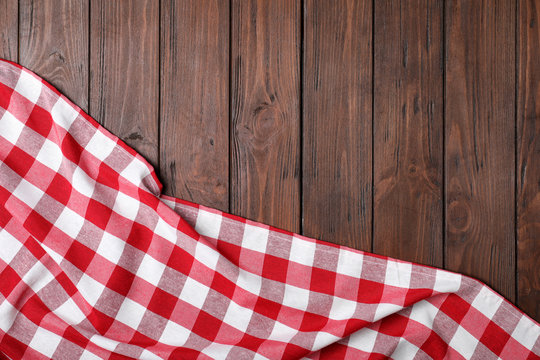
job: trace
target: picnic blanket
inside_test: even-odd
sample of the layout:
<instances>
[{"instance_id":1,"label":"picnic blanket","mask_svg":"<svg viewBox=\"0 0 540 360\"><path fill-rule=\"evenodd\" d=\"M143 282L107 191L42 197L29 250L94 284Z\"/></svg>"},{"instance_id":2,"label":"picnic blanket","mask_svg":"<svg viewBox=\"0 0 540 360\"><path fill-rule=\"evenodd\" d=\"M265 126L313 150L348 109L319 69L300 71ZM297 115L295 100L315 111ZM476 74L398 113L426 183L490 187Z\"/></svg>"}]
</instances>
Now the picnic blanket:
<instances>
[{"instance_id":1,"label":"picnic blanket","mask_svg":"<svg viewBox=\"0 0 540 360\"><path fill-rule=\"evenodd\" d=\"M364 252L299 235L201 205L161 194L162 187L150 163L31 71L8 61L0 61L0 358L24 359L381 359L444 358L461 359L540 359L540 328L538 324L480 281L459 274Z\"/></svg>"}]
</instances>

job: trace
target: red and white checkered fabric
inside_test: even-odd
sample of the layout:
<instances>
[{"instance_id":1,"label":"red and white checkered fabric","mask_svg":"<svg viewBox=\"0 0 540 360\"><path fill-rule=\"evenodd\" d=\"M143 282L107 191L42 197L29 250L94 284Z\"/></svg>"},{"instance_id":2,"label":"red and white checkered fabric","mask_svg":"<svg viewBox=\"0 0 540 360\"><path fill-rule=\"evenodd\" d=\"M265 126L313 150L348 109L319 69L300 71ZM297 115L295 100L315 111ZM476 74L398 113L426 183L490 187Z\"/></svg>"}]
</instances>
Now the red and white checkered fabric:
<instances>
[{"instance_id":1,"label":"red and white checkered fabric","mask_svg":"<svg viewBox=\"0 0 540 360\"><path fill-rule=\"evenodd\" d=\"M455 273L362 252L298 235L193 203L161 195L161 186L150 164L36 75L14 63L0 60L0 358L55 359L350 359L411 358L494 359L540 359L540 326L485 285L473 279Z\"/></svg>"}]
</instances>

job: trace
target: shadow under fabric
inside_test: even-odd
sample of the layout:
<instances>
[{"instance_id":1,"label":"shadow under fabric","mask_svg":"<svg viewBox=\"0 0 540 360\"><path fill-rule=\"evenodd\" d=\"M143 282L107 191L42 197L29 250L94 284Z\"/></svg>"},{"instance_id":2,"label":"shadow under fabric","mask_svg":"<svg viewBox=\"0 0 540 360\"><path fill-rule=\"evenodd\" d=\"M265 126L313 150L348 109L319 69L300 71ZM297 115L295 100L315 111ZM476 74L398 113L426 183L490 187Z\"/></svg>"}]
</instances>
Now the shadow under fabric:
<instances>
[{"instance_id":1,"label":"shadow under fabric","mask_svg":"<svg viewBox=\"0 0 540 360\"><path fill-rule=\"evenodd\" d=\"M0 60L0 358L57 359L376 359L448 358L463 359L540 359L540 325L481 282L452 272L380 256L309 238L190 202L161 195L161 185L150 164L38 76L16 64Z\"/></svg>"}]
</instances>

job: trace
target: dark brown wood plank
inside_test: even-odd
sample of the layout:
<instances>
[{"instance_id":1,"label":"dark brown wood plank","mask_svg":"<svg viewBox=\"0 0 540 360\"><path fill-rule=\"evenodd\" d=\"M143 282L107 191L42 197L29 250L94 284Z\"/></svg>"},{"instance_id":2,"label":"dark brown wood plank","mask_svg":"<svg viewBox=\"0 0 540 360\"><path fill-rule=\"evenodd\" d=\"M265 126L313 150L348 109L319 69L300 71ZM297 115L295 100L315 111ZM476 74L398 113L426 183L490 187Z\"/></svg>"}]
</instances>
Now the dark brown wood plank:
<instances>
[{"instance_id":1,"label":"dark brown wood plank","mask_svg":"<svg viewBox=\"0 0 540 360\"><path fill-rule=\"evenodd\" d=\"M12 61L18 61L18 4L17 0L0 0L0 58Z\"/></svg>"},{"instance_id":2,"label":"dark brown wood plank","mask_svg":"<svg viewBox=\"0 0 540 360\"><path fill-rule=\"evenodd\" d=\"M135 149L156 167L158 159L159 53L159 2L150 0L140 1L136 0L116 1L101 0L91 2L90 104L90 114L105 127Z\"/></svg>"},{"instance_id":3,"label":"dark brown wood plank","mask_svg":"<svg viewBox=\"0 0 540 360\"><path fill-rule=\"evenodd\" d=\"M515 43L516 11L513 2L502 0L483 1L469 0L446 0L446 34L447 44L445 124L446 146L446 264L448 269L465 273L485 282L510 300L515 300L515 104Z\"/></svg>"},{"instance_id":4,"label":"dark brown wood plank","mask_svg":"<svg viewBox=\"0 0 540 360\"><path fill-rule=\"evenodd\" d=\"M168 180L164 183L164 193L227 211L229 208L229 1L209 0L174 1L168 0L162 2L161 35L161 83L160 172L163 178Z\"/></svg>"},{"instance_id":5,"label":"dark brown wood plank","mask_svg":"<svg viewBox=\"0 0 540 360\"><path fill-rule=\"evenodd\" d=\"M405 260L442 267L443 251L442 209L443 135L443 59L442 28L443 0L423 0L403 1L386 0L375 2L374 17L374 118L373 126L374 138L374 183L373 252Z\"/></svg>"},{"instance_id":6,"label":"dark brown wood plank","mask_svg":"<svg viewBox=\"0 0 540 360\"><path fill-rule=\"evenodd\" d=\"M42 1L20 0L20 22L19 26L20 56L19 62L38 74L51 83L81 108L87 111L88 105L88 1L72 0L48 0Z\"/></svg>"},{"instance_id":7,"label":"dark brown wood plank","mask_svg":"<svg viewBox=\"0 0 540 360\"><path fill-rule=\"evenodd\" d=\"M305 4L304 32L303 121L304 136L303 159L303 231L306 235L365 250L371 250L372 168L372 1L345 1L307 0Z\"/></svg>"},{"instance_id":8,"label":"dark brown wood plank","mask_svg":"<svg viewBox=\"0 0 540 360\"><path fill-rule=\"evenodd\" d=\"M233 0L231 12L232 30L232 54L231 94L232 108L231 141L232 145L231 174L231 209L233 213L292 231L300 231L300 138L299 134L300 122L300 1L294 0Z\"/></svg>"},{"instance_id":9,"label":"dark brown wood plank","mask_svg":"<svg viewBox=\"0 0 540 360\"><path fill-rule=\"evenodd\" d=\"M517 162L517 223L518 246L517 250L518 284L518 305L533 318L540 322L540 274L538 270L540 255L540 96L540 0L521 0L519 4L518 23L519 46L518 50L519 64L517 121Z\"/></svg>"}]
</instances>

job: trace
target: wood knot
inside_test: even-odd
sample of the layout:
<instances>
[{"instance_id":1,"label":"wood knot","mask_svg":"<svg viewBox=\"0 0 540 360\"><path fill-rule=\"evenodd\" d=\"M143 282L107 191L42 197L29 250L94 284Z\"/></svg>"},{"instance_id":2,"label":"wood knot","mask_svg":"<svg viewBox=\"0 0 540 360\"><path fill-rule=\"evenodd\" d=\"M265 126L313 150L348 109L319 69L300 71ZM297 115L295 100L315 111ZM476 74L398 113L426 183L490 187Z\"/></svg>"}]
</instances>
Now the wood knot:
<instances>
[{"instance_id":1,"label":"wood knot","mask_svg":"<svg viewBox=\"0 0 540 360\"><path fill-rule=\"evenodd\" d=\"M253 127L254 133L257 138L265 138L276 131L280 129L281 123L279 110L274 106L270 104L264 103L256 108L254 112Z\"/></svg>"},{"instance_id":2,"label":"wood knot","mask_svg":"<svg viewBox=\"0 0 540 360\"><path fill-rule=\"evenodd\" d=\"M48 57L52 57L58 60L62 63L66 63L65 58L59 51L54 51L48 55L50 56Z\"/></svg>"},{"instance_id":3,"label":"wood knot","mask_svg":"<svg viewBox=\"0 0 540 360\"><path fill-rule=\"evenodd\" d=\"M465 203L457 201L453 201L455 202L450 203L448 209L448 227L450 232L455 233L462 233L466 232L469 228L471 224L471 211L469 206Z\"/></svg>"},{"instance_id":4,"label":"wood knot","mask_svg":"<svg viewBox=\"0 0 540 360\"><path fill-rule=\"evenodd\" d=\"M137 132L133 132L127 136L127 139L132 140L143 140L143 136L139 133Z\"/></svg>"}]
</instances>

